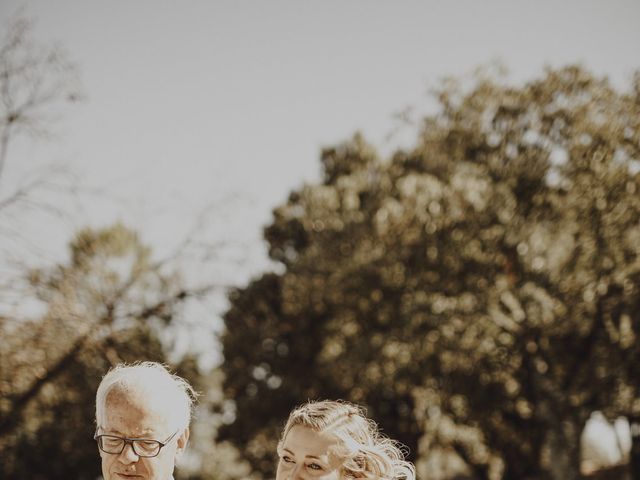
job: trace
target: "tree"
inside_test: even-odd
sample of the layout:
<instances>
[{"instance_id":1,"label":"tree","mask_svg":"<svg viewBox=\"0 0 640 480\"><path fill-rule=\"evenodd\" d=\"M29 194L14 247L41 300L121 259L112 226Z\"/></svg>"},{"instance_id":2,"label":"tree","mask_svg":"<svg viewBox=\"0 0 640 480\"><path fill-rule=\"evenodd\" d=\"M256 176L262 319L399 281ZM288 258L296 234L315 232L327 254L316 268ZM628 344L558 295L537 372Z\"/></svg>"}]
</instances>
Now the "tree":
<instances>
[{"instance_id":1,"label":"tree","mask_svg":"<svg viewBox=\"0 0 640 480\"><path fill-rule=\"evenodd\" d=\"M0 454L4 458L0 473L5 478L64 478L93 479L100 475L100 463L95 444L92 439L95 428L95 394L102 375L116 363L150 360L168 363L167 345L161 341L162 334L188 299L201 294L206 290L188 290L174 271L166 272L160 263L151 261L151 250L141 243L134 232L119 224L106 229L81 231L70 246L71 260L68 265L59 265L49 270L32 272L31 281L46 309L44 316L30 321L25 319L6 319L1 332L6 340L0 347L0 391L3 400L0 406ZM225 415L221 389L221 374L219 370L204 373L198 370L196 358L186 356L175 365L179 373L204 394L197 408L188 460L178 471L177 477L201 480L235 480L251 478L251 470L232 445L215 442L215 432Z\"/></svg>"},{"instance_id":2,"label":"tree","mask_svg":"<svg viewBox=\"0 0 640 480\"><path fill-rule=\"evenodd\" d=\"M18 270L10 270L4 258L0 294L2 309L0 313L0 448L1 478L64 478L95 479L101 470L94 434L94 398L99 381L108 368L122 361L151 360L172 364L192 383L209 394L198 409L199 420L213 429L193 431L198 447L189 449L189 460L175 478L232 480L250 478L250 469L232 446L215 444L215 428L224 415L214 415L220 408L220 371L200 372L192 355L177 360L171 353L171 332L189 302L203 298L218 287L212 282L192 282L180 274L185 268L187 252L206 258L218 245L197 247L202 225L199 221L174 254L160 260L153 258L151 248L142 242L136 232L120 224L70 233L69 258L44 267L32 250L23 248L22 225L40 224L40 213L65 214L66 208L55 193L74 194L75 186L68 182L67 170L60 165L35 163L21 168L28 173L25 181L17 184L10 168L25 160L12 147L17 140L32 142L53 133L63 108L79 98L75 67L60 47L43 46L33 41L30 22L17 17L10 25L0 50L0 245L7 259L19 259Z\"/></svg>"},{"instance_id":3,"label":"tree","mask_svg":"<svg viewBox=\"0 0 640 480\"><path fill-rule=\"evenodd\" d=\"M8 20L2 35L0 46L0 250L2 268L0 272L0 297L2 305L1 315L19 307L24 290L23 272L38 263L33 260L41 255L43 245L34 245L25 232L35 225L58 218L69 212L67 207L77 188L73 175L64 164L35 156L20 156L21 147L54 135L58 123L71 105L79 101L82 97L77 67L59 45L40 43L34 39L32 22L22 16L16 16Z\"/></svg>"},{"instance_id":4,"label":"tree","mask_svg":"<svg viewBox=\"0 0 640 480\"><path fill-rule=\"evenodd\" d=\"M166 361L166 353L158 337L164 323L172 321L178 308L188 298L200 292L186 290L173 272L164 272L157 263L151 261L150 250L139 241L136 234L120 225L105 229L81 231L70 246L71 260L68 265L59 265L47 271L32 271L31 282L45 309L44 316L30 321L22 318L5 320L2 326L4 341L1 348L2 364L0 383L3 401L0 407L0 449L3 459L3 476L10 478L68 478L71 471L76 478L95 478L99 471L95 448L91 440L94 427L94 395L101 377L110 366L122 361L145 360Z\"/></svg>"},{"instance_id":5,"label":"tree","mask_svg":"<svg viewBox=\"0 0 640 480\"><path fill-rule=\"evenodd\" d=\"M425 119L416 146L385 161L357 134L352 141L322 151L323 181L291 193L287 203L275 209L273 222L265 231L272 258L282 264L284 272L267 274L232 294L223 339L227 396L236 399L237 417L224 433L246 448L255 466L267 473L273 470L272 454L279 423L293 405L309 398L340 397L366 404L388 433L407 444L423 469L432 454L443 449L461 459L476 478L532 478L575 479L579 477L579 435L591 411L605 408L610 414L633 416L638 409L638 366L640 318L640 174L640 74L629 92L621 93L577 66L555 69L518 89L481 76L469 91L450 81L439 90L440 112Z\"/></svg>"},{"instance_id":6,"label":"tree","mask_svg":"<svg viewBox=\"0 0 640 480\"><path fill-rule=\"evenodd\" d=\"M10 143L18 137L25 135L34 139L48 136L60 110L69 103L73 103L81 98L77 75L77 67L69 59L63 49L58 46L44 46L32 40L32 23L24 17L17 16L9 23L0 48L0 110L0 178L3 175L8 154ZM14 193L3 198L0 205L3 209L9 204L19 200L26 192L24 187L15 189Z\"/></svg>"}]
</instances>

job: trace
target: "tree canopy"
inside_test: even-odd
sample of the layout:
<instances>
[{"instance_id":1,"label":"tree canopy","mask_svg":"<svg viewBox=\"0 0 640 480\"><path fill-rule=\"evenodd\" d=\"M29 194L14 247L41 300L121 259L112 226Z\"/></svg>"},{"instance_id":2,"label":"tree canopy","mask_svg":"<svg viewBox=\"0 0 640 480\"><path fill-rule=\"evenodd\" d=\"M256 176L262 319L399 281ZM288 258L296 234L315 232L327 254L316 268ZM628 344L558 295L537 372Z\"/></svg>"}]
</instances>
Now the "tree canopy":
<instances>
[{"instance_id":1,"label":"tree canopy","mask_svg":"<svg viewBox=\"0 0 640 480\"><path fill-rule=\"evenodd\" d=\"M225 429L226 436L245 448L254 465L266 474L273 472L274 441L290 408L310 398L341 397L367 405L386 433L407 444L425 478L436 478L436 452L454 456L477 478L578 478L579 436L590 413L597 409L628 416L638 415L640 298L640 74L629 91L621 93L577 65L547 71L542 77L517 88L492 78L479 77L469 90L449 81L437 92L440 109L424 119L415 145L383 160L361 136L321 152L322 180L292 192L287 202L275 209L273 222L264 230L271 258L281 263L282 272L266 274L232 293L223 340L226 395L237 402L236 420Z\"/></svg>"},{"instance_id":2,"label":"tree canopy","mask_svg":"<svg viewBox=\"0 0 640 480\"><path fill-rule=\"evenodd\" d=\"M168 278L152 267L149 249L142 245L134 233L120 225L100 230L85 230L79 233L70 246L71 260L69 265L58 265L51 269L32 271L30 280L38 299L45 308L45 313L33 319L4 318L1 326L4 338L0 353L3 360L0 375L3 402L0 409L1 450L3 459L3 474L10 478L67 478L71 470L77 478L94 478L101 472L93 442L95 394L102 375L115 363L143 359L165 361L165 354L152 320L161 315L169 316L178 302L176 293L167 288ZM24 300L34 302L35 298Z\"/></svg>"},{"instance_id":3,"label":"tree canopy","mask_svg":"<svg viewBox=\"0 0 640 480\"><path fill-rule=\"evenodd\" d=\"M102 229L85 229L78 233L69 247L70 261L52 268L31 271L30 281L46 312L32 319L18 318L1 318L0 329L4 339L0 349L1 366L0 371L0 454L3 459L0 474L3 478L62 479L70 477L91 480L100 476L100 461L93 435L95 431L95 395L102 376L117 363L147 360L170 364L167 346L162 340L162 333L175 319L184 302L198 291L187 289L177 272L163 269L160 262L153 261L151 249L142 243L135 232L120 224ZM179 468L176 478L234 480L250 478L250 469L230 444L216 444L215 437L223 412L214 413L223 408L221 394L221 373L216 370L204 373L198 369L196 359L188 356L171 365L199 391L204 392L193 427L195 445L189 448L189 461Z\"/></svg>"}]
</instances>

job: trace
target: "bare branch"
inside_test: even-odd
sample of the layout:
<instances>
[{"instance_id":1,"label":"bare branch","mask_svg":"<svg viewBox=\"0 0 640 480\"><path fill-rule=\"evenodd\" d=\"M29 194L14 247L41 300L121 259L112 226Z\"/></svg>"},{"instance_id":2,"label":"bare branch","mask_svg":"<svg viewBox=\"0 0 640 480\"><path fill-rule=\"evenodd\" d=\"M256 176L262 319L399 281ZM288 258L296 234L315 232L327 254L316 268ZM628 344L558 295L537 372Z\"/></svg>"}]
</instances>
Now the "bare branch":
<instances>
[{"instance_id":1,"label":"bare branch","mask_svg":"<svg viewBox=\"0 0 640 480\"><path fill-rule=\"evenodd\" d=\"M33 136L43 136L49 133L52 121L45 113L66 103L75 101L81 97L77 84L77 70L74 64L68 60L64 51L57 46L44 46L30 40L31 30L31 22L19 17L11 20L0 51L0 179L6 166L9 144L15 136L23 133Z\"/></svg>"}]
</instances>

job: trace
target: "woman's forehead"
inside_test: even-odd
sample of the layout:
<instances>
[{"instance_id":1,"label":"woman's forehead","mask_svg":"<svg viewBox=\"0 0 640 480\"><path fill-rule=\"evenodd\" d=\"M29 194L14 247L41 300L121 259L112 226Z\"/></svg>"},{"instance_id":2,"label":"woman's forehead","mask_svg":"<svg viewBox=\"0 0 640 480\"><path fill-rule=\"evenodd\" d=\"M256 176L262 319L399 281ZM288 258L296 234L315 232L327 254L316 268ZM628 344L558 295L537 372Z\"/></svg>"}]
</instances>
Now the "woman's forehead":
<instances>
[{"instance_id":1,"label":"woman's forehead","mask_svg":"<svg viewBox=\"0 0 640 480\"><path fill-rule=\"evenodd\" d=\"M338 444L338 439L333 435L323 432L319 432L304 426L296 425L291 428L284 439L281 448L299 456L322 458L320 457L327 457L333 453L334 447Z\"/></svg>"}]
</instances>

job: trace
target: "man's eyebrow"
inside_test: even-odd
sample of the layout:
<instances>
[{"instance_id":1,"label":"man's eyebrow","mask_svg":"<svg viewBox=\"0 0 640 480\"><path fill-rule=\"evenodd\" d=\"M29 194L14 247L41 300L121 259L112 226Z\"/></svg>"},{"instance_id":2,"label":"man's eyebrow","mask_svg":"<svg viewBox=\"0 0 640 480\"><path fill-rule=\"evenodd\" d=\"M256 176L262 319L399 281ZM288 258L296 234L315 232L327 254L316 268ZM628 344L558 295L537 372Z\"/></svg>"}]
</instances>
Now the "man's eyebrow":
<instances>
[{"instance_id":1,"label":"man's eyebrow","mask_svg":"<svg viewBox=\"0 0 640 480\"><path fill-rule=\"evenodd\" d=\"M139 436L130 437L122 432L116 429L108 429L102 428L103 431L108 433L105 434L113 434L119 436L131 438L145 438L152 439L149 437L153 435L153 434L152 430L146 429L141 432Z\"/></svg>"}]
</instances>

